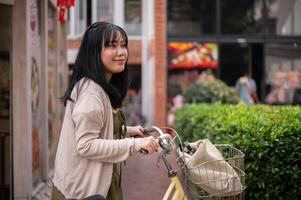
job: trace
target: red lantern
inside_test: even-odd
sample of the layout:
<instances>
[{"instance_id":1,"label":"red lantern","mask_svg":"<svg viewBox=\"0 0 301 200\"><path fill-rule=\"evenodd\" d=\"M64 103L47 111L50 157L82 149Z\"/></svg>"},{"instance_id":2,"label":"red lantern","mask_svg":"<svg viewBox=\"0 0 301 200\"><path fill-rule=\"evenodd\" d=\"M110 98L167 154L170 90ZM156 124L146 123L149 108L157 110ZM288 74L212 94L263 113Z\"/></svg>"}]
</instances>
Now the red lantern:
<instances>
[{"instance_id":1,"label":"red lantern","mask_svg":"<svg viewBox=\"0 0 301 200\"><path fill-rule=\"evenodd\" d=\"M74 6L74 0L65 0L65 5L69 7L72 6Z\"/></svg>"},{"instance_id":2,"label":"red lantern","mask_svg":"<svg viewBox=\"0 0 301 200\"><path fill-rule=\"evenodd\" d=\"M66 11L65 6L61 6L59 12L59 20L62 22L64 22L65 18L64 15L65 17L65 9Z\"/></svg>"},{"instance_id":3,"label":"red lantern","mask_svg":"<svg viewBox=\"0 0 301 200\"><path fill-rule=\"evenodd\" d=\"M65 14L66 8L71 7L69 6L74 6L74 1L76 0L57 0L57 5L59 8L59 17L58 15L59 20L63 23L65 20Z\"/></svg>"},{"instance_id":4,"label":"red lantern","mask_svg":"<svg viewBox=\"0 0 301 200\"><path fill-rule=\"evenodd\" d=\"M74 1L76 0L57 0L57 5L58 7L63 6L68 6L66 7L74 6Z\"/></svg>"}]
</instances>

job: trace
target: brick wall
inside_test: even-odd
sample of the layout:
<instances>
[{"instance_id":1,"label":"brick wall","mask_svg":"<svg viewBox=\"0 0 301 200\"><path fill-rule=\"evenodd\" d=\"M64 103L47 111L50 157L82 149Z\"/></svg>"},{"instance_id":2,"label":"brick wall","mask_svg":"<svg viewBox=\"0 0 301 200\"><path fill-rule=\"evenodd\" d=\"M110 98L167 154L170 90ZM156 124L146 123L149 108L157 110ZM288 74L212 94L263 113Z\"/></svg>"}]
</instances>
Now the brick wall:
<instances>
[{"instance_id":1,"label":"brick wall","mask_svg":"<svg viewBox=\"0 0 301 200\"><path fill-rule=\"evenodd\" d=\"M80 47L81 39L82 38L79 38L75 39L68 39L67 42L67 49L78 49Z\"/></svg>"},{"instance_id":2,"label":"brick wall","mask_svg":"<svg viewBox=\"0 0 301 200\"><path fill-rule=\"evenodd\" d=\"M154 93L155 109L154 122L156 126L166 126L166 92L167 94L166 85L166 79L167 75L166 68L166 0L154 0L154 35L155 59L154 85Z\"/></svg>"},{"instance_id":3,"label":"brick wall","mask_svg":"<svg viewBox=\"0 0 301 200\"><path fill-rule=\"evenodd\" d=\"M128 46L129 50L129 57L128 64L132 64L141 65L142 60L141 59L141 40L134 40L130 39L129 42Z\"/></svg>"}]
</instances>

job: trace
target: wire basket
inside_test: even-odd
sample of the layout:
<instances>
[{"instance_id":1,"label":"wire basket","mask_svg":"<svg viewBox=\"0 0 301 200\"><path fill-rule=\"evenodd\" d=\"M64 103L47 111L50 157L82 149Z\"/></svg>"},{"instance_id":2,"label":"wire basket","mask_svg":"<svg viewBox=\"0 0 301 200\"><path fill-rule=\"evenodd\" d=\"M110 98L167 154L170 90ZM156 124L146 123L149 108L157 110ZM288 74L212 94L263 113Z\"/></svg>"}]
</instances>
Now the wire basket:
<instances>
[{"instance_id":1,"label":"wire basket","mask_svg":"<svg viewBox=\"0 0 301 200\"><path fill-rule=\"evenodd\" d=\"M244 199L245 182L244 161L244 155L241 151L230 145L226 144L217 144L219 145L214 145L220 152L224 159L220 160L208 161L200 164L194 167L189 167L188 163L182 157L177 154L179 164L183 173L184 179L184 185L187 195L192 199L229 199L233 200ZM209 193L205 186L209 186L214 189ZM223 166L229 166L223 169L222 170ZM196 177L201 177L197 180L196 182ZM217 192L212 192L213 191L219 191Z\"/></svg>"}]
</instances>

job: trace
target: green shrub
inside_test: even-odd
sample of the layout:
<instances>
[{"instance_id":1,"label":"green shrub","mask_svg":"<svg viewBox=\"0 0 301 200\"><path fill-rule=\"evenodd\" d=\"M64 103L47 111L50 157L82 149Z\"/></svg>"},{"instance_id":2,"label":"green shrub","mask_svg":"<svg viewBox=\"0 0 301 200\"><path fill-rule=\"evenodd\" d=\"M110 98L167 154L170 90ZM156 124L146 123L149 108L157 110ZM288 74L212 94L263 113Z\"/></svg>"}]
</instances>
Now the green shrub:
<instances>
[{"instance_id":1,"label":"green shrub","mask_svg":"<svg viewBox=\"0 0 301 200\"><path fill-rule=\"evenodd\" d=\"M186 91L184 91L183 95L186 103L210 103L217 102L234 104L238 103L239 99L238 95L235 89L226 85L225 83L220 80L205 80L200 82L199 82L188 87Z\"/></svg>"},{"instance_id":2,"label":"green shrub","mask_svg":"<svg viewBox=\"0 0 301 200\"><path fill-rule=\"evenodd\" d=\"M188 104L176 112L175 128L176 128L184 140L193 141L204 138L208 138L214 143L230 143L243 151L246 155L245 159L246 181L247 187L245 195L246 199L298 199L301 195L301 143L300 139L301 131L301 107L285 106L273 106L261 105L249 106L241 104L233 105L224 105L218 103L210 105L204 104Z\"/></svg>"}]
</instances>

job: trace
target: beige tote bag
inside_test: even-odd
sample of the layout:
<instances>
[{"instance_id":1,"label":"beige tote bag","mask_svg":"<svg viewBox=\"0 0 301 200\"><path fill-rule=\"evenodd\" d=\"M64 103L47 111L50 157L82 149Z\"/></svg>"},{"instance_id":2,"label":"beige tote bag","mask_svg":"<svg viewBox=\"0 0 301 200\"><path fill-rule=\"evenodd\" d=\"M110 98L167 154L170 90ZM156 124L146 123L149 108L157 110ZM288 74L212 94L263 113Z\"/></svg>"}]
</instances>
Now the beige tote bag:
<instances>
[{"instance_id":1,"label":"beige tote bag","mask_svg":"<svg viewBox=\"0 0 301 200\"><path fill-rule=\"evenodd\" d=\"M218 150L208 139L204 139L190 144L192 148L196 149L196 152L192 155L183 152L179 152L181 157L185 162L188 169L188 175L190 180L195 184L210 194L219 197L235 196L241 193L243 189L241 183L240 178L236 172L231 165L226 162L221 154Z\"/></svg>"}]
</instances>

